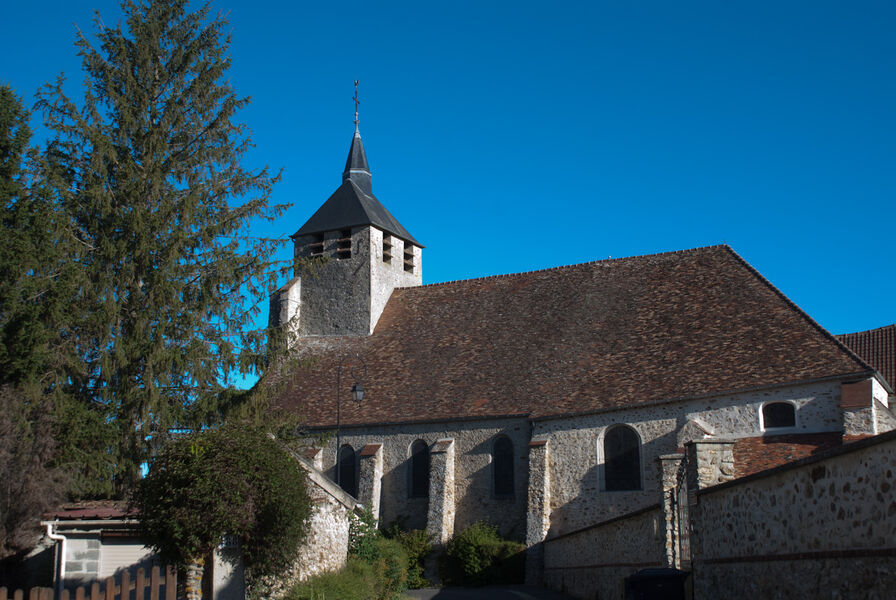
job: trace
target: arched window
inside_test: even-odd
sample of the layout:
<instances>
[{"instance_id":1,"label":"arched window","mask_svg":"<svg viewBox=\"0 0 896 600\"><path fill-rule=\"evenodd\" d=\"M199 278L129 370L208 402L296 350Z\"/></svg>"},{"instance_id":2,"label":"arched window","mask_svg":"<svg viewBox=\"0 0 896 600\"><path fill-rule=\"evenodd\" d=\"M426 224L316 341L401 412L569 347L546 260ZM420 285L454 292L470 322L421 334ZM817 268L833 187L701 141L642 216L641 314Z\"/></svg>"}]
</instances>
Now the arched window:
<instances>
[{"instance_id":1,"label":"arched window","mask_svg":"<svg viewBox=\"0 0 896 600\"><path fill-rule=\"evenodd\" d=\"M615 426L607 431L604 438L604 467L605 489L611 491L641 490L640 439L635 430L627 426Z\"/></svg>"},{"instance_id":2,"label":"arched window","mask_svg":"<svg viewBox=\"0 0 896 600\"><path fill-rule=\"evenodd\" d=\"M779 428L786 428L795 427L795 410L794 405L788 402L772 402L764 405L761 410L762 420L762 425L764 430Z\"/></svg>"},{"instance_id":3,"label":"arched window","mask_svg":"<svg viewBox=\"0 0 896 600\"><path fill-rule=\"evenodd\" d=\"M417 440L412 445L411 450L409 480L409 497L424 498L429 496L430 470L430 457L428 445L422 440Z\"/></svg>"},{"instance_id":4,"label":"arched window","mask_svg":"<svg viewBox=\"0 0 896 600\"><path fill-rule=\"evenodd\" d=\"M358 488L357 481L356 455L354 449L347 444L340 447L338 464L337 481L341 488L347 493L354 497L357 497Z\"/></svg>"},{"instance_id":5,"label":"arched window","mask_svg":"<svg viewBox=\"0 0 896 600\"><path fill-rule=\"evenodd\" d=\"M513 445L509 438L502 436L495 441L493 448L493 488L495 496L512 496L514 492Z\"/></svg>"}]
</instances>

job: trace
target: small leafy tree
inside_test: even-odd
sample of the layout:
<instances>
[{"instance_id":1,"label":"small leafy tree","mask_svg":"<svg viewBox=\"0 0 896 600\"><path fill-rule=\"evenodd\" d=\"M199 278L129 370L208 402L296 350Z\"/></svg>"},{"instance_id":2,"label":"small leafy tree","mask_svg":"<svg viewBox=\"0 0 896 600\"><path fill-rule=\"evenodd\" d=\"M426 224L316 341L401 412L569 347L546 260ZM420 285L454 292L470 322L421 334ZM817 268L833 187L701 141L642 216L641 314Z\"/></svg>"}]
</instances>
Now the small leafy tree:
<instances>
[{"instance_id":1,"label":"small leafy tree","mask_svg":"<svg viewBox=\"0 0 896 600\"><path fill-rule=\"evenodd\" d=\"M311 511L304 475L297 463L261 429L252 426L226 425L220 428L177 437L164 446L150 465L148 475L140 482L133 501L146 541L165 559L184 566L210 554L226 535L235 536L239 541L246 566L253 578L277 574L288 567L305 535L307 518Z\"/></svg>"}]
</instances>

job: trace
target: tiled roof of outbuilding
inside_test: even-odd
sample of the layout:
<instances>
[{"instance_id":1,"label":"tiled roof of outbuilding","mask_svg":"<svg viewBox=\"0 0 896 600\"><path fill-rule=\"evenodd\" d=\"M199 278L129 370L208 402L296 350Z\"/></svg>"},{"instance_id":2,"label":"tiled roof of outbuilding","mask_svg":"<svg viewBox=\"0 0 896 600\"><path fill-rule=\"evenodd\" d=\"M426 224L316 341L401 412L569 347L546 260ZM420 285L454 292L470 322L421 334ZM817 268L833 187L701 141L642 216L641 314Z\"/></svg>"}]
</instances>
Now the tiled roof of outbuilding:
<instances>
[{"instance_id":1,"label":"tiled roof of outbuilding","mask_svg":"<svg viewBox=\"0 0 896 600\"><path fill-rule=\"evenodd\" d=\"M803 433L744 438L736 440L733 447L736 477L743 477L814 455L842 445L844 441L841 432L823 432L821 433Z\"/></svg>"},{"instance_id":2,"label":"tiled roof of outbuilding","mask_svg":"<svg viewBox=\"0 0 896 600\"><path fill-rule=\"evenodd\" d=\"M896 324L871 330L839 335L836 337L880 373L891 386L896 386Z\"/></svg>"},{"instance_id":3,"label":"tiled roof of outbuilding","mask_svg":"<svg viewBox=\"0 0 896 600\"><path fill-rule=\"evenodd\" d=\"M342 425L430 421L522 415L538 418L584 413L837 376L871 373L869 367L807 316L726 245L675 252L594 262L533 272L395 289L372 335L356 337L313 337L300 340L300 362L276 400L279 407L298 411L310 427L335 425L337 365L343 364ZM349 366L360 372L358 355L366 362L365 399L359 406L351 400Z\"/></svg>"},{"instance_id":4,"label":"tiled roof of outbuilding","mask_svg":"<svg viewBox=\"0 0 896 600\"><path fill-rule=\"evenodd\" d=\"M110 500L97 500L93 501L85 501L64 505L53 511L44 514L46 519L67 520L86 520L109 519L136 518L136 511L128 506L127 502Z\"/></svg>"}]
</instances>

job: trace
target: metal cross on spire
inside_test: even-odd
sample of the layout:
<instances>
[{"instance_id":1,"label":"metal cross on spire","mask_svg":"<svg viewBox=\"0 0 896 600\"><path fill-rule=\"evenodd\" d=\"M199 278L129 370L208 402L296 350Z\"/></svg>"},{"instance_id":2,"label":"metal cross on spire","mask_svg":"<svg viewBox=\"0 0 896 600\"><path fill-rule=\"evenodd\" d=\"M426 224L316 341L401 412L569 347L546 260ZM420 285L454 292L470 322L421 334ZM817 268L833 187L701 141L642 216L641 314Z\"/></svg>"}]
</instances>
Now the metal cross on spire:
<instances>
[{"instance_id":1,"label":"metal cross on spire","mask_svg":"<svg viewBox=\"0 0 896 600\"><path fill-rule=\"evenodd\" d=\"M359 124L358 109L360 102L358 98L358 90L359 80L355 80L354 83L355 90L353 100L355 104L355 114L354 123L356 127L356 133L359 128Z\"/></svg>"}]
</instances>

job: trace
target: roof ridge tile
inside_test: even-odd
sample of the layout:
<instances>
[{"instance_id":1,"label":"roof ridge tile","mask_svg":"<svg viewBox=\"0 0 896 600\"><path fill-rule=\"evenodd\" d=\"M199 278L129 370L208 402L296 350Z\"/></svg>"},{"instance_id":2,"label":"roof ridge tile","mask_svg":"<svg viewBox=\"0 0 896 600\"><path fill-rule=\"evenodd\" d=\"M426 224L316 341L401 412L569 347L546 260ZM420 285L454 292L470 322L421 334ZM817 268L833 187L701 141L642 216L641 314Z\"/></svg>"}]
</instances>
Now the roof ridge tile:
<instances>
[{"instance_id":1,"label":"roof ridge tile","mask_svg":"<svg viewBox=\"0 0 896 600\"><path fill-rule=\"evenodd\" d=\"M647 254L594 260L533 270L482 276L466 279L458 279L429 283L417 286L405 286L397 289L415 289L442 286L458 283L475 282L501 278L505 278L543 273L598 264L651 258L674 255L681 255L716 249L728 248L727 244L718 244L714 245L702 246L686 249L660 252Z\"/></svg>"}]
</instances>

